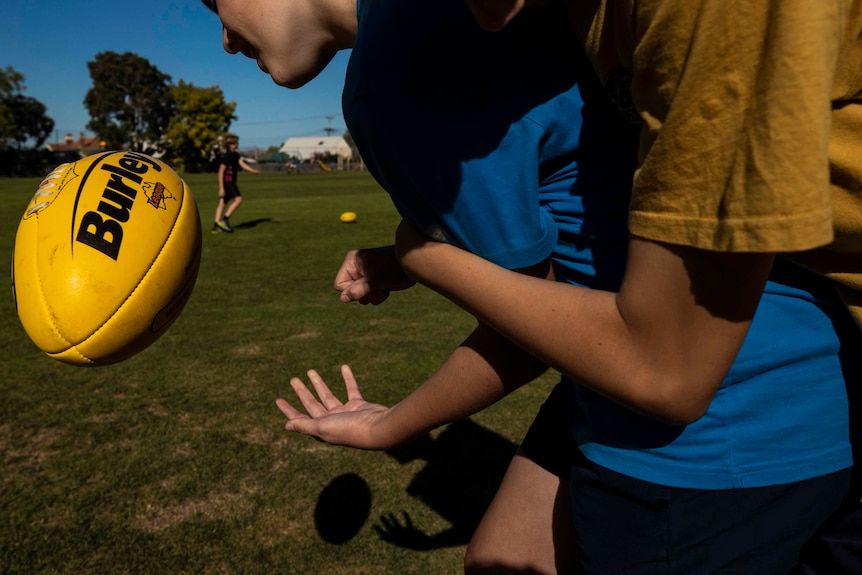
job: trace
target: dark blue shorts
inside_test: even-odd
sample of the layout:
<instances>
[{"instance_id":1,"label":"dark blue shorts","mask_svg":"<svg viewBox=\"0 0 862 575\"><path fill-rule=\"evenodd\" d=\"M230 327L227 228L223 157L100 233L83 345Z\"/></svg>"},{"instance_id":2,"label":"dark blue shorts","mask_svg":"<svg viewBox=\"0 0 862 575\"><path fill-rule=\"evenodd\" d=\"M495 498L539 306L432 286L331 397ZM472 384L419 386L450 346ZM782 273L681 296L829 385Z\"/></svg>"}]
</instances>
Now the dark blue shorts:
<instances>
[{"instance_id":1,"label":"dark blue shorts","mask_svg":"<svg viewBox=\"0 0 862 575\"><path fill-rule=\"evenodd\" d=\"M638 480L583 461L573 468L570 484L573 514L581 560L586 574L628 575L726 575L787 575L799 561L801 549L839 508L850 484L851 469L791 484L746 489L706 490L671 488Z\"/></svg>"},{"instance_id":2,"label":"dark blue shorts","mask_svg":"<svg viewBox=\"0 0 862 575\"><path fill-rule=\"evenodd\" d=\"M226 204L233 199L242 195L236 183L234 182L224 182L223 187L224 187L225 195L223 199Z\"/></svg>"},{"instance_id":3,"label":"dark blue shorts","mask_svg":"<svg viewBox=\"0 0 862 575\"><path fill-rule=\"evenodd\" d=\"M567 481L576 457L581 457L580 450L572 438L568 423L568 396L571 383L565 380L557 384L541 407L536 417L527 432L520 446L523 453L532 461L551 473Z\"/></svg>"},{"instance_id":4,"label":"dark blue shorts","mask_svg":"<svg viewBox=\"0 0 862 575\"><path fill-rule=\"evenodd\" d=\"M833 517L817 536L807 543L803 549L802 560L798 569L793 571L793 575L857 575L862 573L862 503L857 499L848 504L844 509Z\"/></svg>"},{"instance_id":5,"label":"dark blue shorts","mask_svg":"<svg viewBox=\"0 0 862 575\"><path fill-rule=\"evenodd\" d=\"M855 336L849 336L842 339L841 355L847 357L847 361L842 357L842 365L845 370L845 378L850 384L848 391L850 414L851 443L853 447L855 468L853 487L848 495L845 507L832 517L827 524L804 548L802 562L798 570L794 571L794 575L862 575L862 487L862 362L857 361L862 353L862 333L854 331Z\"/></svg>"}]
</instances>

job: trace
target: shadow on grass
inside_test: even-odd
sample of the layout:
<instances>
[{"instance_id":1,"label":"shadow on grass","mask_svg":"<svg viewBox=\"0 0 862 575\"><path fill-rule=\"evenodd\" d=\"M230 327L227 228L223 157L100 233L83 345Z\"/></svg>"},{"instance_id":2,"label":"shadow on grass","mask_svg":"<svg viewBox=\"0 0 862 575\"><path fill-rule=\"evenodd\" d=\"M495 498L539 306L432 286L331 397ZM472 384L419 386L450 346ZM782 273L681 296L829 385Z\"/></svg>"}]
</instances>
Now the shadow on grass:
<instances>
[{"instance_id":1,"label":"shadow on grass","mask_svg":"<svg viewBox=\"0 0 862 575\"><path fill-rule=\"evenodd\" d=\"M335 544L345 543L353 538L367 521L371 506L371 492L365 480L355 474L349 473L337 477L325 487L318 498L314 513L315 527L323 540Z\"/></svg>"},{"instance_id":2,"label":"shadow on grass","mask_svg":"<svg viewBox=\"0 0 862 575\"><path fill-rule=\"evenodd\" d=\"M426 436L408 445L385 452L403 464L422 459L428 463L413 478L407 488L407 493L421 501L451 525L449 529L436 533L429 533L413 523L408 512L384 514L375 528L381 539L399 547L415 550L430 550L467 544L496 492L517 445L468 419L449 425L436 439ZM332 543L344 543L356 535L368 518L371 504L370 491L366 482L355 474L346 474L335 479L321 492L315 511L315 523L321 538Z\"/></svg>"},{"instance_id":3,"label":"shadow on grass","mask_svg":"<svg viewBox=\"0 0 862 575\"><path fill-rule=\"evenodd\" d=\"M259 218L261 219L252 220L232 225L233 229L248 229L253 228L263 223L271 222L273 220L270 218Z\"/></svg>"}]
</instances>

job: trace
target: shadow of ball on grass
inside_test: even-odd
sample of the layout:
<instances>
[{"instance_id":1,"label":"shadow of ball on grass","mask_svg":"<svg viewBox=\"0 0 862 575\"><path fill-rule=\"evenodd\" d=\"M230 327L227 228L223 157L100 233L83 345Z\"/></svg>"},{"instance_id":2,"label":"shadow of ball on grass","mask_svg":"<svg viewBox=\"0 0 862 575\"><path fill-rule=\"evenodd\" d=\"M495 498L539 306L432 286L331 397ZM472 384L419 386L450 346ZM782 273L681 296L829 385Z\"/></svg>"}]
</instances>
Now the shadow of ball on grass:
<instances>
[{"instance_id":1,"label":"shadow of ball on grass","mask_svg":"<svg viewBox=\"0 0 862 575\"><path fill-rule=\"evenodd\" d=\"M366 522L369 516L371 507L371 493L367 483L356 474L348 473L335 478L323 489L318 498L314 513L315 526L321 538L327 542L335 544L343 544L354 538Z\"/></svg>"}]
</instances>

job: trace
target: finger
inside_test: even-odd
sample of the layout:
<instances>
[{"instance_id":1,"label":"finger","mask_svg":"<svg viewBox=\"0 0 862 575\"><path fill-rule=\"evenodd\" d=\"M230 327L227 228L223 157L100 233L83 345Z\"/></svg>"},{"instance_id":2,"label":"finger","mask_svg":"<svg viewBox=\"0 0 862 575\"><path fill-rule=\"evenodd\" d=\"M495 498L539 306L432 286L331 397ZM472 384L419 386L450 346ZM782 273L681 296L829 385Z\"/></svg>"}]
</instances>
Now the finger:
<instances>
[{"instance_id":1,"label":"finger","mask_svg":"<svg viewBox=\"0 0 862 575\"><path fill-rule=\"evenodd\" d=\"M367 278L363 277L357 279L348 287L342 292L342 296L347 295L350 299L350 301L359 301L361 304L368 295L373 293L367 280Z\"/></svg>"},{"instance_id":2,"label":"finger","mask_svg":"<svg viewBox=\"0 0 862 575\"><path fill-rule=\"evenodd\" d=\"M392 531L395 526L400 526L397 518L391 513L387 515L385 514L380 516L379 521L384 527L387 531Z\"/></svg>"},{"instance_id":3,"label":"finger","mask_svg":"<svg viewBox=\"0 0 862 575\"><path fill-rule=\"evenodd\" d=\"M276 405L285 416L290 420L301 418L306 418L309 416L295 408L288 402L282 398L277 398L276 401Z\"/></svg>"},{"instance_id":4,"label":"finger","mask_svg":"<svg viewBox=\"0 0 862 575\"><path fill-rule=\"evenodd\" d=\"M317 420L305 417L307 418L300 418L288 421L285 426L286 430L309 436L318 441L324 441L319 435L319 421Z\"/></svg>"},{"instance_id":5,"label":"finger","mask_svg":"<svg viewBox=\"0 0 862 575\"><path fill-rule=\"evenodd\" d=\"M357 276L353 270L342 268L338 273L333 283L334 290L335 289L342 292L350 288L351 285L357 280Z\"/></svg>"},{"instance_id":6,"label":"finger","mask_svg":"<svg viewBox=\"0 0 862 575\"><path fill-rule=\"evenodd\" d=\"M348 285L342 285L340 299L343 303L347 303L360 300L363 295L364 291L358 284L361 280L354 280Z\"/></svg>"},{"instance_id":7,"label":"finger","mask_svg":"<svg viewBox=\"0 0 862 575\"><path fill-rule=\"evenodd\" d=\"M366 277L358 277L343 281L335 288L341 292L340 299L343 303L347 303L357 301L364 304L363 300L370 291Z\"/></svg>"},{"instance_id":8,"label":"finger","mask_svg":"<svg viewBox=\"0 0 862 575\"><path fill-rule=\"evenodd\" d=\"M285 430L296 432L301 434L308 435L317 441L324 441L316 435L318 427L317 422L305 414L295 408L288 402L281 397L275 400L277 406L288 419L288 421L285 425ZM303 420L313 424L311 429L306 425L296 423Z\"/></svg>"},{"instance_id":9,"label":"finger","mask_svg":"<svg viewBox=\"0 0 862 575\"><path fill-rule=\"evenodd\" d=\"M325 382L316 370L309 370L307 373L310 380L320 400L327 410L334 409L343 405L341 401L334 395L325 383Z\"/></svg>"},{"instance_id":10,"label":"finger","mask_svg":"<svg viewBox=\"0 0 862 575\"><path fill-rule=\"evenodd\" d=\"M402 511L402 512L404 519L404 523L405 527L412 528L413 526L412 519L408 512L406 511Z\"/></svg>"},{"instance_id":11,"label":"finger","mask_svg":"<svg viewBox=\"0 0 862 575\"><path fill-rule=\"evenodd\" d=\"M295 377L290 379L290 384L309 416L314 417L319 417L326 414L327 410L317 399L301 379Z\"/></svg>"},{"instance_id":12,"label":"finger","mask_svg":"<svg viewBox=\"0 0 862 575\"><path fill-rule=\"evenodd\" d=\"M361 275L357 268L356 261L356 254L357 250L351 250L346 254L342 263L336 275L334 282L334 286L336 290L341 291L347 287Z\"/></svg>"},{"instance_id":13,"label":"finger","mask_svg":"<svg viewBox=\"0 0 862 575\"><path fill-rule=\"evenodd\" d=\"M377 290L370 293L366 296L359 300L360 304L365 305L369 304L374 305L378 305L382 303L387 299L390 294L390 290Z\"/></svg>"},{"instance_id":14,"label":"finger","mask_svg":"<svg viewBox=\"0 0 862 575\"><path fill-rule=\"evenodd\" d=\"M348 365L341 365L341 371L347 393L348 401L355 400L362 400L363 398L359 389L358 384L352 371Z\"/></svg>"}]
</instances>

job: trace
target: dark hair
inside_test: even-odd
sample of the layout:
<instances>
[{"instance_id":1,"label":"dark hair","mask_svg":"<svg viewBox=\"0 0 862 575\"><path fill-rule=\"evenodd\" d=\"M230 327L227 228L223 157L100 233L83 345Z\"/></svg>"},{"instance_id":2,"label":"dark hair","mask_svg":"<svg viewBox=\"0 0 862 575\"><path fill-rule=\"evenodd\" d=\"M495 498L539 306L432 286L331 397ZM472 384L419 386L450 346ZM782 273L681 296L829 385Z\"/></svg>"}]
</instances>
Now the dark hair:
<instances>
[{"instance_id":1,"label":"dark hair","mask_svg":"<svg viewBox=\"0 0 862 575\"><path fill-rule=\"evenodd\" d=\"M239 139L240 138L236 135L231 133L229 133L224 136L224 141L226 145L234 144L238 143Z\"/></svg>"},{"instance_id":2,"label":"dark hair","mask_svg":"<svg viewBox=\"0 0 862 575\"><path fill-rule=\"evenodd\" d=\"M217 3L216 5L216 0L202 0L202 3L213 12L217 14L218 14Z\"/></svg>"}]
</instances>

